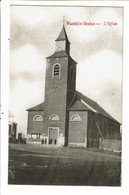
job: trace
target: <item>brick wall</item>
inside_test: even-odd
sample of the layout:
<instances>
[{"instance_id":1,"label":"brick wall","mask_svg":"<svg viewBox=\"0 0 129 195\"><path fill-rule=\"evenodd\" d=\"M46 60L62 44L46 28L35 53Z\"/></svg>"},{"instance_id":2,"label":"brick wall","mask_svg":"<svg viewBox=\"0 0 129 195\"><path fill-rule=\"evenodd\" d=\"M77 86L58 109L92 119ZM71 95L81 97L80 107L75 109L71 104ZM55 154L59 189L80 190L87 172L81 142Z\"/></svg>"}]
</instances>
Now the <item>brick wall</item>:
<instances>
[{"instance_id":1,"label":"brick wall","mask_svg":"<svg viewBox=\"0 0 129 195\"><path fill-rule=\"evenodd\" d=\"M35 133L39 133L42 134L43 132L43 121L33 121L33 118L37 115L41 115L43 118L43 111L29 111L28 114L28 121L27 130L27 134Z\"/></svg>"},{"instance_id":2,"label":"brick wall","mask_svg":"<svg viewBox=\"0 0 129 195\"><path fill-rule=\"evenodd\" d=\"M87 112L85 111L70 111L69 116L69 120L70 120L73 115L79 115L81 119L81 121L79 122L69 121L69 134L68 142L69 144L67 145L81 146L85 146L86 148L86 144L87 130Z\"/></svg>"}]
</instances>

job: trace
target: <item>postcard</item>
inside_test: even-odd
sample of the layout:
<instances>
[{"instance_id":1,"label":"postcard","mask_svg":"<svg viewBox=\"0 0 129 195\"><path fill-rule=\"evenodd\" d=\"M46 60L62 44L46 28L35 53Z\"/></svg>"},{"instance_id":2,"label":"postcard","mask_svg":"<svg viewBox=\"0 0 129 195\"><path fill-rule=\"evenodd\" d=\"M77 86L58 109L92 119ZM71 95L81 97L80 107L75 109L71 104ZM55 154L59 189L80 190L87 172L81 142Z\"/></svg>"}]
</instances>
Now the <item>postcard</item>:
<instances>
[{"instance_id":1,"label":"postcard","mask_svg":"<svg viewBox=\"0 0 129 195\"><path fill-rule=\"evenodd\" d=\"M12 4L9 5L9 21L7 39L6 38L9 57L7 59L9 64L2 74L7 76L8 87L7 100L8 102L5 108L7 108L6 133L8 137L6 140L7 149L8 153L6 175L7 173L6 181L9 188L20 187L49 187L53 186L78 187L117 187L121 187L122 183L122 172L121 163L123 124L122 118L123 56L123 40L124 10L123 6L106 6L68 5L64 5L26 4Z\"/></svg>"}]
</instances>

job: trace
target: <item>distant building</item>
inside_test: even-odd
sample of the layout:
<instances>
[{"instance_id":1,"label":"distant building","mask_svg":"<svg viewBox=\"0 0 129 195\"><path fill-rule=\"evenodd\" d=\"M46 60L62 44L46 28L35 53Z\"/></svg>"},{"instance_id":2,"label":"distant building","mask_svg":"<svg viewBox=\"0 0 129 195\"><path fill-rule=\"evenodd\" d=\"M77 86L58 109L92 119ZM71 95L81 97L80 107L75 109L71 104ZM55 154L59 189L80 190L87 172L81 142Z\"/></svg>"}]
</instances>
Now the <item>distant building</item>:
<instances>
[{"instance_id":1,"label":"distant building","mask_svg":"<svg viewBox=\"0 0 129 195\"><path fill-rule=\"evenodd\" d=\"M14 139L12 138L16 139L17 135L17 124L14 120L14 116L9 112L8 126L8 130L9 138Z\"/></svg>"},{"instance_id":2,"label":"distant building","mask_svg":"<svg viewBox=\"0 0 129 195\"><path fill-rule=\"evenodd\" d=\"M63 146L92 147L102 148L106 148L110 146L110 148L119 148L118 140L120 139L120 123L117 121L100 106L95 102L77 91L76 90L76 67L77 63L71 58L70 53L70 43L67 36L64 25L56 41L56 48L55 53L50 56L46 58L47 63L46 70L45 93L45 101L42 103L32 108L28 109L28 122L27 133L29 138L28 141L35 141L33 142L44 140L43 143L56 145Z\"/></svg>"}]
</instances>

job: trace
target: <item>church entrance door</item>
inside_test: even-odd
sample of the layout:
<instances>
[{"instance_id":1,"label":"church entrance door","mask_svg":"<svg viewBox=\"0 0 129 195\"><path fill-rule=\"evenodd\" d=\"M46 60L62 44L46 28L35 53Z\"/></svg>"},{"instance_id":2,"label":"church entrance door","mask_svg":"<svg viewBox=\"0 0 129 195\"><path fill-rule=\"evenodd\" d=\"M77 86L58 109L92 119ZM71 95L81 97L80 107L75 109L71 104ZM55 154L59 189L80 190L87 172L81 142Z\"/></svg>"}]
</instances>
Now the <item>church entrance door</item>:
<instances>
[{"instance_id":1,"label":"church entrance door","mask_svg":"<svg viewBox=\"0 0 129 195\"><path fill-rule=\"evenodd\" d=\"M54 145L58 144L58 141L59 129L58 127L50 127L48 128L49 136L49 144L53 144Z\"/></svg>"}]
</instances>

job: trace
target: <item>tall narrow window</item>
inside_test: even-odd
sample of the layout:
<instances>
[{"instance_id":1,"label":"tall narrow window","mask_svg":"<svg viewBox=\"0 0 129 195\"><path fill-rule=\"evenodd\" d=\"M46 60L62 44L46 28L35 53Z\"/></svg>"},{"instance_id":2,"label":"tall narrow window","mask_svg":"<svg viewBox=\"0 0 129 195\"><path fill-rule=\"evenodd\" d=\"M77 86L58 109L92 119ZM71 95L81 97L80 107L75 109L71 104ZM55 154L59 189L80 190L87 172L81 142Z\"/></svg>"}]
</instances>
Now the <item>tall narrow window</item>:
<instances>
[{"instance_id":1,"label":"tall narrow window","mask_svg":"<svg viewBox=\"0 0 129 195\"><path fill-rule=\"evenodd\" d=\"M74 71L73 67L71 67L70 72L70 76L72 81L74 77Z\"/></svg>"},{"instance_id":2,"label":"tall narrow window","mask_svg":"<svg viewBox=\"0 0 129 195\"><path fill-rule=\"evenodd\" d=\"M53 77L55 78L59 78L60 76L60 71L61 73L60 69L60 65L59 64L55 64L53 68Z\"/></svg>"}]
</instances>

